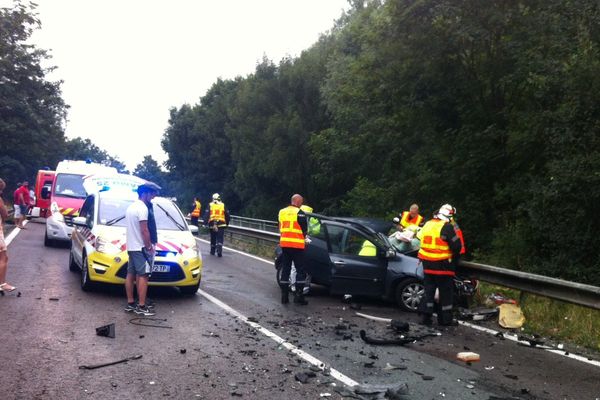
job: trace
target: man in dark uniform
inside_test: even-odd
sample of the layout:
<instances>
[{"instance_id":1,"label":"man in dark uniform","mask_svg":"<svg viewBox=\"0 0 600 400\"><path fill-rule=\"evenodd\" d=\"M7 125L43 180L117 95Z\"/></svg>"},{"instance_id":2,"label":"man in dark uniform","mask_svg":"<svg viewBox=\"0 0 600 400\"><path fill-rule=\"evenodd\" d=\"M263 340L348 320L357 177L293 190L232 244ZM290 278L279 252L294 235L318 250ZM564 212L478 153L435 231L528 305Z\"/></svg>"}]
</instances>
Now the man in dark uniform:
<instances>
[{"instance_id":1,"label":"man in dark uniform","mask_svg":"<svg viewBox=\"0 0 600 400\"><path fill-rule=\"evenodd\" d=\"M225 205L221 200L219 193L214 193L212 197L212 201L207 209L205 213L204 221L205 221L210 230L210 254L213 255L217 254L218 257L222 257L222 251L224 239L224 229L228 226L230 219L230 215Z\"/></svg>"},{"instance_id":2,"label":"man in dark uniform","mask_svg":"<svg viewBox=\"0 0 600 400\"><path fill-rule=\"evenodd\" d=\"M282 294L281 301L283 305L289 303L289 280L292 263L293 262L296 269L296 279L294 295L294 303L301 305L306 305L309 303L305 300L303 291L306 278L306 273L304 267L304 259L305 239L307 231L307 219L304 211L300 209L303 202L302 196L298 194L294 194L291 199L291 204L287 207L280 210L278 216L280 236L280 244L283 254L281 281L281 288Z\"/></svg>"},{"instance_id":3,"label":"man in dark uniform","mask_svg":"<svg viewBox=\"0 0 600 400\"><path fill-rule=\"evenodd\" d=\"M452 260L459 255L462 247L460 239L450 221L455 211L451 205L443 205L433 218L425 224L418 234L421 244L418 257L423 262L425 295L420 304L419 311L423 318L422 322L427 325L431 325L434 308L435 291L439 288L439 296L440 310L438 314L438 324L443 325L454 325L458 323L452 318L454 278L455 274L455 265Z\"/></svg>"}]
</instances>

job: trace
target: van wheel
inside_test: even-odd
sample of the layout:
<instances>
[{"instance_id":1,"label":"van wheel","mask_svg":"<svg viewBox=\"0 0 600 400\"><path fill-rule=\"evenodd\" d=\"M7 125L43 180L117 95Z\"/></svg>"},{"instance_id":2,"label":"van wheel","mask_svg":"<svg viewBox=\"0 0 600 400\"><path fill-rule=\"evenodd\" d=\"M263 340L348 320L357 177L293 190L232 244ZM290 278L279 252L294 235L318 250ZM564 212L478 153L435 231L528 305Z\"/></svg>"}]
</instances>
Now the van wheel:
<instances>
[{"instance_id":1,"label":"van wheel","mask_svg":"<svg viewBox=\"0 0 600 400\"><path fill-rule=\"evenodd\" d=\"M419 304L424 295L424 286L421 280L414 278L408 278L399 282L397 286L396 285L395 296L396 302L401 309L405 311L416 312L418 309Z\"/></svg>"},{"instance_id":2,"label":"van wheel","mask_svg":"<svg viewBox=\"0 0 600 400\"><path fill-rule=\"evenodd\" d=\"M69 254L69 270L73 272L78 272L80 269L78 265L75 262L72 251L70 251Z\"/></svg>"},{"instance_id":3,"label":"van wheel","mask_svg":"<svg viewBox=\"0 0 600 400\"><path fill-rule=\"evenodd\" d=\"M83 261L81 271L81 286L82 290L88 292L92 290L94 286L94 283L90 280L89 271L89 267L87 258L84 254L83 259Z\"/></svg>"}]
</instances>

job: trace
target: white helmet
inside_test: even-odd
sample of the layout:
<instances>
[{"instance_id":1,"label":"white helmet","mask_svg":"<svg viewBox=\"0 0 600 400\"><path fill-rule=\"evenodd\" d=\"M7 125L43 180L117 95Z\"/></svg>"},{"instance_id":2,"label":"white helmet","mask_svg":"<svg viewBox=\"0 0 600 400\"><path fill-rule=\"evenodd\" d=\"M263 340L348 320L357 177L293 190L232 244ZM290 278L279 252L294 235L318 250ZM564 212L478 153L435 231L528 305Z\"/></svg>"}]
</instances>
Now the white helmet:
<instances>
[{"instance_id":1,"label":"white helmet","mask_svg":"<svg viewBox=\"0 0 600 400\"><path fill-rule=\"evenodd\" d=\"M446 222L450 222L451 217L452 219L456 211L454 207L449 204L443 204L445 205L441 206L437 214L437 218L438 218Z\"/></svg>"},{"instance_id":2,"label":"white helmet","mask_svg":"<svg viewBox=\"0 0 600 400\"><path fill-rule=\"evenodd\" d=\"M215 200L220 200L220 195L218 193L214 193L212 196L212 199Z\"/></svg>"}]
</instances>

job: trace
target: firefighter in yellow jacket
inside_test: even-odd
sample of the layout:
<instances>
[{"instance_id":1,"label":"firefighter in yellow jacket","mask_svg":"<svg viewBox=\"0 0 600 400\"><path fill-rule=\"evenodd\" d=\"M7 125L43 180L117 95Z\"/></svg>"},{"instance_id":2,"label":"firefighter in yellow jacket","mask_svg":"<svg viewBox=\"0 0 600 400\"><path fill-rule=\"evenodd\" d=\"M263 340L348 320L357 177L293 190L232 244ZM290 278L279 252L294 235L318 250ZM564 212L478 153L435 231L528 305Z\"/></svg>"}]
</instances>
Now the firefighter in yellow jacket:
<instances>
[{"instance_id":1,"label":"firefighter in yellow jacket","mask_svg":"<svg viewBox=\"0 0 600 400\"><path fill-rule=\"evenodd\" d=\"M201 203L199 198L195 196L192 206L193 208L191 212L190 211L190 216L192 225L197 226L198 226L198 221L200 217L201 213Z\"/></svg>"},{"instance_id":2,"label":"firefighter in yellow jacket","mask_svg":"<svg viewBox=\"0 0 600 400\"><path fill-rule=\"evenodd\" d=\"M281 280L281 288L282 294L281 301L283 305L289 303L289 280L292 263L293 262L296 269L296 278L294 296L294 303L302 305L308 304L304 297L303 289L305 284L306 274L304 267L304 259L305 239L307 232L307 219L305 213L301 208L303 201L303 197L298 194L294 194L291 199L290 205L280 210L278 216L280 236L280 245L283 254Z\"/></svg>"},{"instance_id":3,"label":"firefighter in yellow jacket","mask_svg":"<svg viewBox=\"0 0 600 400\"><path fill-rule=\"evenodd\" d=\"M453 301L453 291L455 271L453 260L460 252L462 247L460 239L456 233L451 221L454 211L450 205L443 205L435 216L425 224L418 234L421 244L418 257L423 262L425 295L419 306L419 311L423 318L422 322L426 325L431 325L436 289L439 289L439 297L440 309L438 313L438 325L457 325L452 315Z\"/></svg>"},{"instance_id":4,"label":"firefighter in yellow jacket","mask_svg":"<svg viewBox=\"0 0 600 400\"><path fill-rule=\"evenodd\" d=\"M222 201L218 193L214 193L212 196L212 201L205 212L204 220L209 228L210 232L210 254L215 256L215 252L220 257L222 257L222 252L224 237L224 229L228 226L230 218L229 212Z\"/></svg>"}]
</instances>

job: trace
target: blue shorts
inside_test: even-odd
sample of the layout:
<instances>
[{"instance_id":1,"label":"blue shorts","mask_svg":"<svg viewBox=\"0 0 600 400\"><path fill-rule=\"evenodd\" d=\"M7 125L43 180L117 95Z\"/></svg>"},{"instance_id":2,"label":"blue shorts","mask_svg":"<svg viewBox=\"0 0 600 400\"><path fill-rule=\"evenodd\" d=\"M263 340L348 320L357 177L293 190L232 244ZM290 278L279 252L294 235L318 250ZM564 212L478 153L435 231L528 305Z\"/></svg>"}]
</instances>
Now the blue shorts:
<instances>
[{"instance_id":1,"label":"blue shorts","mask_svg":"<svg viewBox=\"0 0 600 400\"><path fill-rule=\"evenodd\" d=\"M127 273L137 275L150 275L154 261L153 257L145 251L128 251L129 261L128 259Z\"/></svg>"}]
</instances>

